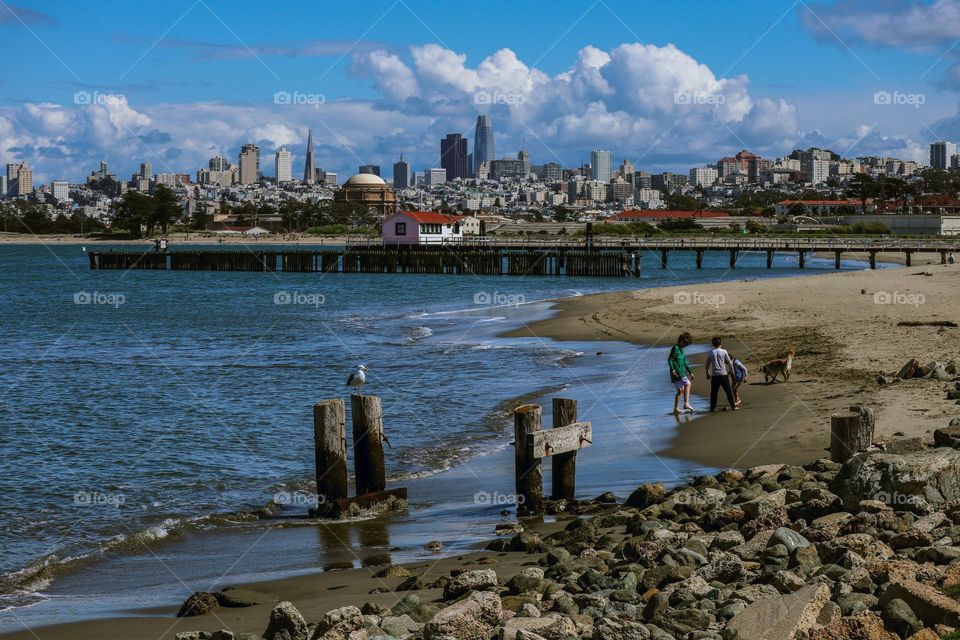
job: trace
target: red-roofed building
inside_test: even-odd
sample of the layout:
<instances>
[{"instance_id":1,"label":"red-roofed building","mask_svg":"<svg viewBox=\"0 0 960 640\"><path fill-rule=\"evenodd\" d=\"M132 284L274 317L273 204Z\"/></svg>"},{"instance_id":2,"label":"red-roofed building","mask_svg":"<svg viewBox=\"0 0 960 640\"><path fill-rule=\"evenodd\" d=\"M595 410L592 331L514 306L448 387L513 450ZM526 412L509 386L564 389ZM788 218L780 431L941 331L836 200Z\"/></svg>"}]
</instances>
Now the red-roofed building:
<instances>
[{"instance_id":1,"label":"red-roofed building","mask_svg":"<svg viewBox=\"0 0 960 640\"><path fill-rule=\"evenodd\" d=\"M463 234L459 224L460 216L452 216L435 212L413 211L402 211L389 216L383 220L382 227L383 242L394 244L422 244L463 239Z\"/></svg>"},{"instance_id":2,"label":"red-roofed building","mask_svg":"<svg viewBox=\"0 0 960 640\"><path fill-rule=\"evenodd\" d=\"M729 213L724 211L714 210L688 211L689 210L632 210L621 212L606 219L607 222L635 222L690 218L692 219L729 217Z\"/></svg>"},{"instance_id":3,"label":"red-roofed building","mask_svg":"<svg viewBox=\"0 0 960 640\"><path fill-rule=\"evenodd\" d=\"M842 207L852 207L856 213L860 213L863 204L860 200L852 199L845 199L843 200L786 200L779 202L774 205L775 214L778 216L788 215L791 208L798 203L803 205L806 210L806 215L815 216L831 216L838 215L838 210ZM876 206L871 199L866 199L865 212L875 212Z\"/></svg>"}]
</instances>

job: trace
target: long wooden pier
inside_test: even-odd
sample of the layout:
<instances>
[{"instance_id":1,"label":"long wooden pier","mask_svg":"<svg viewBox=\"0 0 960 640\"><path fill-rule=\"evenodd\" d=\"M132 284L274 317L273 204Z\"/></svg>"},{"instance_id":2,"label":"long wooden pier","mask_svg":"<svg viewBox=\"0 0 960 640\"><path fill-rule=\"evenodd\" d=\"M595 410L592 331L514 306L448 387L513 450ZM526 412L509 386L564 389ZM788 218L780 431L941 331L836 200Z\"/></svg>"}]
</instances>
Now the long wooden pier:
<instances>
[{"instance_id":1,"label":"long wooden pier","mask_svg":"<svg viewBox=\"0 0 960 640\"><path fill-rule=\"evenodd\" d=\"M670 253L687 251L694 254L696 268L702 268L705 252L727 252L731 270L744 252L766 253L766 268L772 268L776 254L797 254L799 268L806 268L808 257L815 254L833 255L835 268L839 269L845 254L859 254L867 257L871 268L876 268L878 254L903 254L907 266L911 266L914 254L934 254L944 265L960 246L955 241L874 239L787 239L783 238L723 239L703 238L635 239L575 239L555 241L505 238L472 238L466 241L438 244L393 246L375 242L351 243L342 249L262 249L245 246L231 250L179 249L164 253L151 251L94 251L88 253L91 269L302 272L341 273L413 273L436 274L593 276L604 277L640 276L642 252L652 252L658 255L661 268L667 269Z\"/></svg>"}]
</instances>

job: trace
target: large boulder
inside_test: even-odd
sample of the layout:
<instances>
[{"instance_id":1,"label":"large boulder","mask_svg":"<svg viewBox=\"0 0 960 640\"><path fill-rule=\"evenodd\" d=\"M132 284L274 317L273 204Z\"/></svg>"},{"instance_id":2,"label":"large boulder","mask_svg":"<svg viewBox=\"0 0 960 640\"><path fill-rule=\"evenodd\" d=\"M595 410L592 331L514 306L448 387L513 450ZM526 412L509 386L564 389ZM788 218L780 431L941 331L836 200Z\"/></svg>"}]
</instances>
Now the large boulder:
<instances>
[{"instance_id":1,"label":"large boulder","mask_svg":"<svg viewBox=\"0 0 960 640\"><path fill-rule=\"evenodd\" d=\"M271 612L268 626L263 634L264 640L308 640L308 630L306 622L298 610L289 601L284 601L277 604Z\"/></svg>"},{"instance_id":2,"label":"large boulder","mask_svg":"<svg viewBox=\"0 0 960 640\"><path fill-rule=\"evenodd\" d=\"M873 612L865 612L854 616L834 620L823 627L811 632L809 636L810 640L899 640L898 636L885 628L883 620Z\"/></svg>"},{"instance_id":3,"label":"large boulder","mask_svg":"<svg viewBox=\"0 0 960 640\"><path fill-rule=\"evenodd\" d=\"M424 626L423 633L424 640L434 640L452 638L456 640L489 640L503 615L502 603L498 595L490 592L471 592L469 595L441 610Z\"/></svg>"},{"instance_id":4,"label":"large boulder","mask_svg":"<svg viewBox=\"0 0 960 640\"><path fill-rule=\"evenodd\" d=\"M847 509L855 510L861 500L880 500L898 510L922 511L926 505L937 505L960 498L960 450L939 447L900 455L883 453L856 456L844 464L832 484L832 490L840 496Z\"/></svg>"},{"instance_id":5,"label":"large boulder","mask_svg":"<svg viewBox=\"0 0 960 640\"><path fill-rule=\"evenodd\" d=\"M491 569L484 569L467 571L451 579L444 588L444 599L453 599L469 591L480 591L495 588L498 584L498 580L496 572Z\"/></svg>"},{"instance_id":6,"label":"large boulder","mask_svg":"<svg viewBox=\"0 0 960 640\"><path fill-rule=\"evenodd\" d=\"M217 593L207 592L195 592L183 603L177 613L177 617L190 617L202 615L207 613L219 606L219 599Z\"/></svg>"},{"instance_id":7,"label":"large boulder","mask_svg":"<svg viewBox=\"0 0 960 640\"><path fill-rule=\"evenodd\" d=\"M311 640L366 640L364 625L363 616L359 608L352 606L346 606L326 613L317 627Z\"/></svg>"},{"instance_id":8,"label":"large boulder","mask_svg":"<svg viewBox=\"0 0 960 640\"><path fill-rule=\"evenodd\" d=\"M728 628L738 633L738 638L748 638L752 640L793 640L799 632L807 632L815 625L822 608L830 599L830 589L822 583L807 586L793 593L775 598L761 599L748 606L730 620Z\"/></svg>"},{"instance_id":9,"label":"large boulder","mask_svg":"<svg viewBox=\"0 0 960 640\"><path fill-rule=\"evenodd\" d=\"M928 585L913 581L904 582L891 584L884 592L879 601L879 606L884 607L894 600L902 600L913 612L922 621L928 625L941 624L953 627L960 627L960 603L937 589Z\"/></svg>"}]
</instances>

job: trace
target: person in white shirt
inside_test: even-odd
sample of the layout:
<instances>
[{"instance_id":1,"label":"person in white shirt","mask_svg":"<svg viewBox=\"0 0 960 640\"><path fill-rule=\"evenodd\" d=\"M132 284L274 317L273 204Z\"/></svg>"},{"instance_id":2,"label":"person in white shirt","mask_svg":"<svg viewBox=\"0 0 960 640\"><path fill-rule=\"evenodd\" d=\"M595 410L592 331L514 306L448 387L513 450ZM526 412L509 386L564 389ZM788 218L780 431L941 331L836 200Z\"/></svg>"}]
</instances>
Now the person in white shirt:
<instances>
[{"instance_id":1,"label":"person in white shirt","mask_svg":"<svg viewBox=\"0 0 960 640\"><path fill-rule=\"evenodd\" d=\"M723 389L730 405L731 410L739 410L732 390L730 378L733 374L734 368L733 363L727 351L722 348L722 338L714 337L711 342L714 348L708 355L706 366L706 376L711 382L710 411L714 411L717 405L719 389Z\"/></svg>"}]
</instances>

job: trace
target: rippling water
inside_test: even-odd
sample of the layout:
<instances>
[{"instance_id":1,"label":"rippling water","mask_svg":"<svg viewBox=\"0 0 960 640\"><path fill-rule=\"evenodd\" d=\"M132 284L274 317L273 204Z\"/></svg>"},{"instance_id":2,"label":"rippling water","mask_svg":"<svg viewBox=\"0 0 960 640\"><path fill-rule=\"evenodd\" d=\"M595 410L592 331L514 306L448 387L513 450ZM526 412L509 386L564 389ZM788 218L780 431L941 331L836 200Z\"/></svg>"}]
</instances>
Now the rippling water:
<instances>
[{"instance_id":1,"label":"rippling water","mask_svg":"<svg viewBox=\"0 0 960 640\"><path fill-rule=\"evenodd\" d=\"M728 274L725 254L708 255L703 272L694 270L692 256L672 254L670 271L659 270L656 256L645 256L643 279L413 275L90 271L80 246L0 246L4 283L0 291L3 326L0 345L0 487L5 502L0 517L0 606L26 603L25 597L45 588L63 563L81 568L97 561L104 551L120 553L172 535L183 526L214 528L248 518L240 515L268 504L279 492L307 488L313 472L311 406L316 400L347 396L343 380L359 362L370 367L367 392L382 396L392 448L388 450L388 476L394 480L435 474L507 443L508 419L495 411L505 399L570 384L571 366L585 351L550 341L497 339L496 333L545 312L543 305L497 307L497 302L533 301L592 292L712 280L798 273L786 260L772 273L763 269L763 255L743 255L736 271ZM600 365L584 363L575 375L583 377Z\"/></svg>"}]
</instances>

